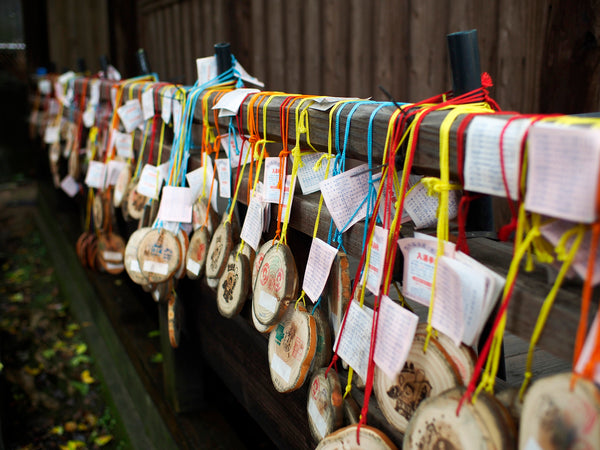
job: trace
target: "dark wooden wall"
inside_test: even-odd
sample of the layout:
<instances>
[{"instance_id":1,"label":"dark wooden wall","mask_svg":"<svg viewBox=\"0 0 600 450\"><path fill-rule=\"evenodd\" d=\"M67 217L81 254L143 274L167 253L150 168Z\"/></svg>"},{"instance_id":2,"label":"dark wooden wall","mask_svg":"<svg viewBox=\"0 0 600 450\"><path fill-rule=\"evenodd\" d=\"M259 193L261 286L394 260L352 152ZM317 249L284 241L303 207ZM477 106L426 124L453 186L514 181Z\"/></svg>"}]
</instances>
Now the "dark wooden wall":
<instances>
[{"instance_id":1,"label":"dark wooden wall","mask_svg":"<svg viewBox=\"0 0 600 450\"><path fill-rule=\"evenodd\" d=\"M50 53L58 68L73 67L77 56L82 55L94 62L106 51L125 76L135 75L135 49L145 47L152 68L164 80L191 85L195 78L195 58L212 54L214 43L230 41L235 56L247 70L265 82L267 89L314 94L384 98L377 86L382 85L399 101L416 101L450 89L451 81L445 36L454 31L478 29L482 69L491 75L495 83L492 93L504 109L525 112L587 112L600 110L600 0L398 0L195 0L47 0Z\"/></svg>"}]
</instances>

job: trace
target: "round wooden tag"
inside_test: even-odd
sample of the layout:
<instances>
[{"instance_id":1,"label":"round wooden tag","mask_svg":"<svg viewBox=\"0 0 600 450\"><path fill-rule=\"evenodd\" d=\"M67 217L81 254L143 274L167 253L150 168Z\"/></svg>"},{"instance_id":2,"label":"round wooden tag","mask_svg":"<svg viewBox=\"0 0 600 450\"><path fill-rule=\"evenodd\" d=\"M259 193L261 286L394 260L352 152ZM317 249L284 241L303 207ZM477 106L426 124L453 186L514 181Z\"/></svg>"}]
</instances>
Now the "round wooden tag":
<instances>
[{"instance_id":1,"label":"round wooden tag","mask_svg":"<svg viewBox=\"0 0 600 450\"><path fill-rule=\"evenodd\" d=\"M251 284L252 273L251 272L253 268L254 262L256 257L256 253L255 251L248 243L244 242L244 245L243 245L241 254L245 255L247 257L249 264L249 284Z\"/></svg>"},{"instance_id":2,"label":"round wooden tag","mask_svg":"<svg viewBox=\"0 0 600 450\"><path fill-rule=\"evenodd\" d=\"M125 248L124 259L125 270L134 283L141 285L148 284L148 280L142 272L140 266L138 259L138 249L143 237L152 229L148 227L141 228L133 232L129 238Z\"/></svg>"},{"instance_id":3,"label":"round wooden tag","mask_svg":"<svg viewBox=\"0 0 600 450\"><path fill-rule=\"evenodd\" d=\"M260 267L256 287L254 291L253 306L257 318L262 324L269 325L278 322L290 303L296 299L296 293L298 282L298 274L293 256L288 246L282 243L272 246L266 253Z\"/></svg>"},{"instance_id":4,"label":"round wooden tag","mask_svg":"<svg viewBox=\"0 0 600 450\"><path fill-rule=\"evenodd\" d=\"M250 312L252 320L252 322L257 331L258 331L263 334L269 333L274 329L277 324L276 323L271 325L265 325L258 321L258 320L254 312L254 308L250 308L251 312Z\"/></svg>"},{"instance_id":5,"label":"round wooden tag","mask_svg":"<svg viewBox=\"0 0 600 450\"><path fill-rule=\"evenodd\" d=\"M381 431L371 426L365 425L360 425L360 434L358 434L358 425L349 425L334 432L323 439L317 447L317 450L351 450L358 449L381 450L397 450L396 445ZM357 441L357 436L360 441L360 446Z\"/></svg>"},{"instance_id":6,"label":"round wooden tag","mask_svg":"<svg viewBox=\"0 0 600 450\"><path fill-rule=\"evenodd\" d=\"M102 230L106 227L105 220L106 220L105 213L105 209L103 203L103 197L101 193L97 192L93 199L92 208L92 214L94 226L96 230Z\"/></svg>"},{"instance_id":7,"label":"round wooden tag","mask_svg":"<svg viewBox=\"0 0 600 450\"><path fill-rule=\"evenodd\" d=\"M343 401L342 392L340 381L336 372L332 369L325 377L326 368L321 368L314 373L309 385L307 407L309 428L312 435L316 442L320 441L325 437L342 426L343 422L343 410L342 405Z\"/></svg>"},{"instance_id":8,"label":"round wooden tag","mask_svg":"<svg viewBox=\"0 0 600 450\"><path fill-rule=\"evenodd\" d=\"M284 393L296 390L304 383L316 349L316 326L314 318L305 309L300 304L297 308L289 307L282 319L271 332L269 336L268 353L271 377L273 384L277 391Z\"/></svg>"},{"instance_id":9,"label":"round wooden tag","mask_svg":"<svg viewBox=\"0 0 600 450\"><path fill-rule=\"evenodd\" d=\"M316 308L313 314L315 320L317 332L317 342L316 349L311 368L311 372L316 371L321 368L327 366L331 360L332 356L332 336L327 311L327 306L325 302L322 302L320 306ZM309 307L312 309L312 305Z\"/></svg>"},{"instance_id":10,"label":"round wooden tag","mask_svg":"<svg viewBox=\"0 0 600 450\"><path fill-rule=\"evenodd\" d=\"M231 223L227 222L223 222L219 226L212 237L208 252L206 266L206 275L208 279L219 280L224 270L229 255L233 247L233 243L231 231Z\"/></svg>"},{"instance_id":11,"label":"round wooden tag","mask_svg":"<svg viewBox=\"0 0 600 450\"><path fill-rule=\"evenodd\" d=\"M180 264L175 273L175 278L181 279L185 276L186 272L186 262L187 254L189 246L189 238L186 232L180 227L176 236L178 238L181 250Z\"/></svg>"},{"instance_id":12,"label":"round wooden tag","mask_svg":"<svg viewBox=\"0 0 600 450\"><path fill-rule=\"evenodd\" d=\"M192 217L192 222L194 231L198 229L206 222L206 227L210 236L215 230L219 224L218 215L211 206L210 210L208 206L209 204L207 198L203 197L197 199L193 206ZM205 219L208 213L208 220Z\"/></svg>"},{"instance_id":13,"label":"round wooden tag","mask_svg":"<svg viewBox=\"0 0 600 450\"><path fill-rule=\"evenodd\" d=\"M533 383L525 395L520 425L519 448L568 449L600 449L600 390L593 382L583 378L577 378L572 391L570 387L572 373L561 373L540 379Z\"/></svg>"},{"instance_id":14,"label":"round wooden tag","mask_svg":"<svg viewBox=\"0 0 600 450\"><path fill-rule=\"evenodd\" d=\"M78 259L83 267L88 267L88 263L87 259L85 246L87 245L87 241L89 237L90 233L88 232L83 232L79 237L76 242L76 252Z\"/></svg>"},{"instance_id":15,"label":"round wooden tag","mask_svg":"<svg viewBox=\"0 0 600 450\"><path fill-rule=\"evenodd\" d=\"M346 253L339 250L333 262L328 280L328 287L327 298L329 306L331 326L335 333L339 329L349 301L351 296L351 278L349 268L349 262Z\"/></svg>"},{"instance_id":16,"label":"round wooden tag","mask_svg":"<svg viewBox=\"0 0 600 450\"><path fill-rule=\"evenodd\" d=\"M181 261L181 251L179 242L176 236L169 231L163 228L152 228L142 239L138 248L138 259L141 271L150 283L159 283L165 281L173 276Z\"/></svg>"},{"instance_id":17,"label":"round wooden tag","mask_svg":"<svg viewBox=\"0 0 600 450\"><path fill-rule=\"evenodd\" d=\"M252 266L252 291L254 292L256 288L256 283L258 279L258 275L260 267L264 258L264 256L269 249L274 245L275 241L276 240L272 239L262 244L259 248L254 259L254 263Z\"/></svg>"},{"instance_id":18,"label":"round wooden tag","mask_svg":"<svg viewBox=\"0 0 600 450\"><path fill-rule=\"evenodd\" d=\"M78 142L74 142L72 150L69 155L68 164L68 174L76 180L80 177L81 171L80 169L81 167L80 163L79 146ZM74 140L77 141L79 140Z\"/></svg>"},{"instance_id":19,"label":"round wooden tag","mask_svg":"<svg viewBox=\"0 0 600 450\"><path fill-rule=\"evenodd\" d=\"M210 238L209 233L206 227L202 227L193 232L186 257L186 273L189 279L196 279L204 273L205 266L207 257L207 253L210 242Z\"/></svg>"},{"instance_id":20,"label":"round wooden tag","mask_svg":"<svg viewBox=\"0 0 600 450\"><path fill-rule=\"evenodd\" d=\"M217 289L217 306L221 315L227 318L231 318L238 314L242 309L247 298L250 286L250 268L248 260L246 256L242 254L238 254L239 244L230 254L224 271L219 281Z\"/></svg>"},{"instance_id":21,"label":"round wooden tag","mask_svg":"<svg viewBox=\"0 0 600 450\"><path fill-rule=\"evenodd\" d=\"M124 259L125 243L122 237L114 233L105 233L98 236L97 247L97 251L98 261L101 267L107 272L111 274L120 274L124 269Z\"/></svg>"},{"instance_id":22,"label":"round wooden tag","mask_svg":"<svg viewBox=\"0 0 600 450\"><path fill-rule=\"evenodd\" d=\"M486 449L511 449L515 448L516 429L508 427L498 419L502 416L501 407L486 391L480 393L475 404L468 401L464 402L459 415L455 414L460 400L465 391L464 387L456 387L424 400L418 408L408 425L404 438L403 449L463 449L467 450Z\"/></svg>"},{"instance_id":23,"label":"round wooden tag","mask_svg":"<svg viewBox=\"0 0 600 450\"><path fill-rule=\"evenodd\" d=\"M169 298L174 289L174 278L170 278L163 282L151 284L147 285L150 287L150 293L152 297L155 302L160 303L168 302Z\"/></svg>"},{"instance_id":24,"label":"round wooden tag","mask_svg":"<svg viewBox=\"0 0 600 450\"><path fill-rule=\"evenodd\" d=\"M448 336L441 332L437 331L437 335L435 338L454 362L460 374L463 385L468 385L473 374L477 358L473 349L461 343L460 347L457 347L452 340ZM426 336L427 332L426 330L427 324L425 323L420 323L417 327L416 333L424 334Z\"/></svg>"},{"instance_id":25,"label":"round wooden tag","mask_svg":"<svg viewBox=\"0 0 600 450\"><path fill-rule=\"evenodd\" d=\"M87 262L88 267L94 270L98 268L96 259L97 253L97 236L91 232L86 244L84 244L86 252Z\"/></svg>"},{"instance_id":26,"label":"round wooden tag","mask_svg":"<svg viewBox=\"0 0 600 450\"><path fill-rule=\"evenodd\" d=\"M120 172L113 190L113 206L116 208L120 207L128 188L129 184L131 180L131 170L128 164Z\"/></svg>"},{"instance_id":27,"label":"round wooden tag","mask_svg":"<svg viewBox=\"0 0 600 450\"><path fill-rule=\"evenodd\" d=\"M390 379L383 371L376 366L375 368L373 388L379 405L387 420L401 432L405 432L408 422L421 402L425 399L461 384L460 375L454 363L435 339L431 339L426 353L423 352L425 336L417 333L414 338L407 360L402 370L394 379Z\"/></svg>"},{"instance_id":28,"label":"round wooden tag","mask_svg":"<svg viewBox=\"0 0 600 450\"><path fill-rule=\"evenodd\" d=\"M148 202L148 197L138 193L135 186L129 190L127 200L127 213L130 218L134 220L139 220L142 216L145 204ZM134 184L137 186L137 179ZM125 202L125 199L121 200Z\"/></svg>"},{"instance_id":29,"label":"round wooden tag","mask_svg":"<svg viewBox=\"0 0 600 450\"><path fill-rule=\"evenodd\" d=\"M181 301L173 290L168 297L168 324L169 340L172 347L175 348L179 347L180 342L183 314L181 303Z\"/></svg>"}]
</instances>

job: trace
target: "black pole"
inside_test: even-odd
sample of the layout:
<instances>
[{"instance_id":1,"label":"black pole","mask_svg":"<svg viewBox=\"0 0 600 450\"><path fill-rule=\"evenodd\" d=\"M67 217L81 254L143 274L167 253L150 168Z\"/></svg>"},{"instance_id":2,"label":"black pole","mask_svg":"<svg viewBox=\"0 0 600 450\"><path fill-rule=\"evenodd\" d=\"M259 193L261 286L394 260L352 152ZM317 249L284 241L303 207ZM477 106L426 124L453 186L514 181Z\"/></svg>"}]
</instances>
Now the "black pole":
<instances>
[{"instance_id":1,"label":"black pole","mask_svg":"<svg viewBox=\"0 0 600 450\"><path fill-rule=\"evenodd\" d=\"M108 74L107 75L108 69L108 65L109 65L108 61L108 57L105 55L101 55L99 59L100 66L105 78L107 78Z\"/></svg>"},{"instance_id":2,"label":"black pole","mask_svg":"<svg viewBox=\"0 0 600 450\"><path fill-rule=\"evenodd\" d=\"M447 35L448 48L453 80L453 91L455 96L461 95L481 87L481 71L477 30L461 31Z\"/></svg>"},{"instance_id":3,"label":"black pole","mask_svg":"<svg viewBox=\"0 0 600 450\"><path fill-rule=\"evenodd\" d=\"M140 75L146 75L151 74L151 70L150 67L145 50L141 48L137 50L138 69L139 68Z\"/></svg>"},{"instance_id":4,"label":"black pole","mask_svg":"<svg viewBox=\"0 0 600 450\"><path fill-rule=\"evenodd\" d=\"M232 67L231 48L230 44L226 42L214 44L215 55L217 66L217 74L220 75L223 73L228 71Z\"/></svg>"}]
</instances>

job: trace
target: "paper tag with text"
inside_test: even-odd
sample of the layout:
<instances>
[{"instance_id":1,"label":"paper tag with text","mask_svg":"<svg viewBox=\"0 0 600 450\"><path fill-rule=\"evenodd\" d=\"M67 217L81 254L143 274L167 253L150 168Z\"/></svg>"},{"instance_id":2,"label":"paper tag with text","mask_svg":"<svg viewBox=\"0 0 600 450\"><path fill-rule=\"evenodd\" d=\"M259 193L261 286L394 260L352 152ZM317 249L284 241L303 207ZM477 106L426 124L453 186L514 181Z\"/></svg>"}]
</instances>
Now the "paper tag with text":
<instances>
[{"instance_id":1,"label":"paper tag with text","mask_svg":"<svg viewBox=\"0 0 600 450\"><path fill-rule=\"evenodd\" d=\"M359 376L365 380L367 379L368 364L370 348L373 312L369 307L365 306L362 309L357 302L353 300L350 304L347 313L347 318L344 327L340 329L341 333L341 339L339 331L336 337L333 349L337 347L339 339L338 355L357 372Z\"/></svg>"},{"instance_id":2,"label":"paper tag with text","mask_svg":"<svg viewBox=\"0 0 600 450\"><path fill-rule=\"evenodd\" d=\"M174 99L172 104L172 108L174 132L175 135L179 135L181 129L182 123L182 116L183 110L181 102L178 100Z\"/></svg>"},{"instance_id":3,"label":"paper tag with text","mask_svg":"<svg viewBox=\"0 0 600 450\"><path fill-rule=\"evenodd\" d=\"M259 246L263 228L263 203L260 195L253 195L248 206L241 232L241 239L249 245L257 252Z\"/></svg>"},{"instance_id":4,"label":"paper tag with text","mask_svg":"<svg viewBox=\"0 0 600 450\"><path fill-rule=\"evenodd\" d=\"M222 159L215 159L215 164L217 171L219 179L219 193L220 197L225 198L231 198L231 168L228 159L220 158Z\"/></svg>"},{"instance_id":5,"label":"paper tag with text","mask_svg":"<svg viewBox=\"0 0 600 450\"><path fill-rule=\"evenodd\" d=\"M337 249L317 238L313 238L306 266L302 288L313 303L317 302L326 284L333 261L337 253Z\"/></svg>"},{"instance_id":6,"label":"paper tag with text","mask_svg":"<svg viewBox=\"0 0 600 450\"><path fill-rule=\"evenodd\" d=\"M143 120L146 121L154 117L155 112L154 103L154 94L153 89L146 89L142 94L142 102Z\"/></svg>"},{"instance_id":7,"label":"paper tag with text","mask_svg":"<svg viewBox=\"0 0 600 450\"><path fill-rule=\"evenodd\" d=\"M104 163L97 161L89 161L88 168L86 175L85 182L86 185L92 188L100 189L104 188L106 175L106 167Z\"/></svg>"},{"instance_id":8,"label":"paper tag with text","mask_svg":"<svg viewBox=\"0 0 600 450\"><path fill-rule=\"evenodd\" d=\"M316 192L320 190L319 183L332 174L334 164L332 159L329 165L329 173L326 175L327 163L327 159L323 157L319 169L315 171L315 163L325 155L325 153L314 152L301 156L302 165L298 169L297 175L303 195L305 195Z\"/></svg>"},{"instance_id":9,"label":"paper tag with text","mask_svg":"<svg viewBox=\"0 0 600 450\"><path fill-rule=\"evenodd\" d=\"M439 204L439 195L434 195L430 196L427 192L427 188L423 183L419 182L407 194L405 199L404 208L414 222L416 228L426 228L434 226L437 222L437 212ZM449 220L453 219L457 216L459 199L458 191L454 190L450 190L448 194L449 198L448 208Z\"/></svg>"},{"instance_id":10,"label":"paper tag with text","mask_svg":"<svg viewBox=\"0 0 600 450\"><path fill-rule=\"evenodd\" d=\"M60 185L61 189L71 198L75 196L79 191L79 185L75 179L70 175L68 175L61 181Z\"/></svg>"},{"instance_id":11,"label":"paper tag with text","mask_svg":"<svg viewBox=\"0 0 600 450\"><path fill-rule=\"evenodd\" d=\"M171 121L172 105L172 101L171 92L167 90L163 92L162 98L161 113L162 120L167 124Z\"/></svg>"},{"instance_id":12,"label":"paper tag with text","mask_svg":"<svg viewBox=\"0 0 600 450\"><path fill-rule=\"evenodd\" d=\"M375 226L374 233L370 248L369 265L367 275L367 281L366 286L373 294L378 295L381 286L384 268L383 268L387 246L387 240L389 231L379 226Z\"/></svg>"},{"instance_id":13,"label":"paper tag with text","mask_svg":"<svg viewBox=\"0 0 600 450\"><path fill-rule=\"evenodd\" d=\"M141 105L138 99L129 100L123 105L116 110L124 126L127 133L131 133L137 127L143 123L143 117L142 112Z\"/></svg>"},{"instance_id":14,"label":"paper tag with text","mask_svg":"<svg viewBox=\"0 0 600 450\"><path fill-rule=\"evenodd\" d=\"M157 167L146 163L142 170L139 181L136 187L136 191L140 194L150 198L157 199L160 191L160 186L162 185L163 179Z\"/></svg>"},{"instance_id":15,"label":"paper tag with text","mask_svg":"<svg viewBox=\"0 0 600 450\"><path fill-rule=\"evenodd\" d=\"M114 140L116 148L117 155L126 159L133 158L133 140L131 134L118 132L117 129L113 131Z\"/></svg>"},{"instance_id":16,"label":"paper tag with text","mask_svg":"<svg viewBox=\"0 0 600 450\"><path fill-rule=\"evenodd\" d=\"M247 154L251 151L251 146L249 141L236 134L234 140L229 133L221 137L221 145L230 160L231 166L233 168L237 168L240 164L240 160L242 165L251 162L252 155Z\"/></svg>"},{"instance_id":17,"label":"paper tag with text","mask_svg":"<svg viewBox=\"0 0 600 450\"><path fill-rule=\"evenodd\" d=\"M161 199L158 214L158 218L164 221L167 221L183 223L190 223L192 220L192 208L193 202L190 188L185 187L165 186L162 191Z\"/></svg>"},{"instance_id":18,"label":"paper tag with text","mask_svg":"<svg viewBox=\"0 0 600 450\"><path fill-rule=\"evenodd\" d=\"M213 108L219 110L219 117L235 116L238 112L239 108L246 97L250 94L260 92L258 89L250 88L238 88L224 94Z\"/></svg>"},{"instance_id":19,"label":"paper tag with text","mask_svg":"<svg viewBox=\"0 0 600 450\"><path fill-rule=\"evenodd\" d=\"M263 183L264 189L263 194L263 198L265 202L278 204L280 200L280 189L278 185L280 177L280 159L277 157L266 157L264 160L264 176Z\"/></svg>"},{"instance_id":20,"label":"paper tag with text","mask_svg":"<svg viewBox=\"0 0 600 450\"><path fill-rule=\"evenodd\" d=\"M110 160L107 164L107 184L113 186L115 185L120 174L127 166L127 162L115 160Z\"/></svg>"},{"instance_id":21,"label":"paper tag with text","mask_svg":"<svg viewBox=\"0 0 600 450\"><path fill-rule=\"evenodd\" d=\"M51 144L59 142L60 138L59 136L60 126L47 126L44 133L44 143L49 144Z\"/></svg>"}]
</instances>

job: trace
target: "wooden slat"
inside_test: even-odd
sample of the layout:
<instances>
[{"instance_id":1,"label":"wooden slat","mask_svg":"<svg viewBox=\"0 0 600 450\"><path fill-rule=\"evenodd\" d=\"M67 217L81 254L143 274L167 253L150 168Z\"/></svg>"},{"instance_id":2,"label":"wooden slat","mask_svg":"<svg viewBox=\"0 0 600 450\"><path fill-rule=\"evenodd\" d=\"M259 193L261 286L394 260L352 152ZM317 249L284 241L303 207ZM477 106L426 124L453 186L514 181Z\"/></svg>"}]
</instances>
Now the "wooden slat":
<instances>
[{"instance_id":1,"label":"wooden slat","mask_svg":"<svg viewBox=\"0 0 600 450\"><path fill-rule=\"evenodd\" d=\"M394 47L392 64L393 82L391 86L386 87L398 102L409 98L409 75L408 71L410 39L410 1L403 0L396 3L391 12L393 19L392 23L394 27L391 41Z\"/></svg>"},{"instance_id":2,"label":"wooden slat","mask_svg":"<svg viewBox=\"0 0 600 450\"><path fill-rule=\"evenodd\" d=\"M253 41L254 41L252 56L252 67L255 76L264 82L266 82L267 71L266 42L266 37L264 33L264 15L265 9L264 4L264 0L254 0L251 4L251 17ZM268 83L265 88L270 89Z\"/></svg>"},{"instance_id":3,"label":"wooden slat","mask_svg":"<svg viewBox=\"0 0 600 450\"><path fill-rule=\"evenodd\" d=\"M203 1L203 18L202 23L204 31L204 49L203 56L209 56L214 54L215 35L214 24L214 6L213 1Z\"/></svg>"},{"instance_id":4,"label":"wooden slat","mask_svg":"<svg viewBox=\"0 0 600 450\"><path fill-rule=\"evenodd\" d=\"M344 43L348 41L348 28L346 20L340 13L345 7L346 2L343 0L333 0L326 2L323 6L324 23L323 56L324 63L323 72L323 89L328 95L339 96L343 96L347 94L347 72L345 69L348 63L348 57L347 48Z\"/></svg>"},{"instance_id":5,"label":"wooden slat","mask_svg":"<svg viewBox=\"0 0 600 450\"><path fill-rule=\"evenodd\" d=\"M350 30L349 43L350 47L349 56L348 72L349 83L348 88L352 95L363 98L373 95L372 80L372 69L373 54L370 44L374 30L372 15L368 13L373 9L373 4L359 0L352 0L350 3Z\"/></svg>"},{"instance_id":6,"label":"wooden slat","mask_svg":"<svg viewBox=\"0 0 600 450\"><path fill-rule=\"evenodd\" d=\"M266 34L267 76L265 80L267 89L274 90L285 90L286 76L285 42L284 7L283 0L266 0L266 20L263 24L263 29ZM264 26L267 22L270 26Z\"/></svg>"},{"instance_id":7,"label":"wooden slat","mask_svg":"<svg viewBox=\"0 0 600 450\"><path fill-rule=\"evenodd\" d=\"M286 45L285 50L285 91L302 91L302 55L301 48L304 37L302 18L302 8L303 4L300 2L289 1L285 3L285 21L287 38L285 42Z\"/></svg>"},{"instance_id":8,"label":"wooden slat","mask_svg":"<svg viewBox=\"0 0 600 450\"><path fill-rule=\"evenodd\" d=\"M182 58L184 74L184 85L192 85L195 80L196 65L195 62L196 57L193 51L193 43L191 30L193 25L191 22L192 18L192 2L182 2L180 5L180 19L182 34Z\"/></svg>"},{"instance_id":9,"label":"wooden slat","mask_svg":"<svg viewBox=\"0 0 600 450\"><path fill-rule=\"evenodd\" d=\"M323 56L322 37L323 29L322 24L323 18L319 0L307 0L303 9L305 29L304 40L302 47L304 55L304 77L303 90L308 94L319 94L323 92L322 87Z\"/></svg>"},{"instance_id":10,"label":"wooden slat","mask_svg":"<svg viewBox=\"0 0 600 450\"><path fill-rule=\"evenodd\" d=\"M393 60L394 54L401 45L395 46L389 45L390 36L395 36L395 30L398 25L393 22L394 17L393 10L395 1L391 0L378 0L375 4L375 20L373 29L374 33L373 46L372 51L374 55L374 77L372 90L367 97L373 97L380 100L387 100L377 86L381 85L390 89L393 83L393 78L400 75L392 73L393 67Z\"/></svg>"}]
</instances>

